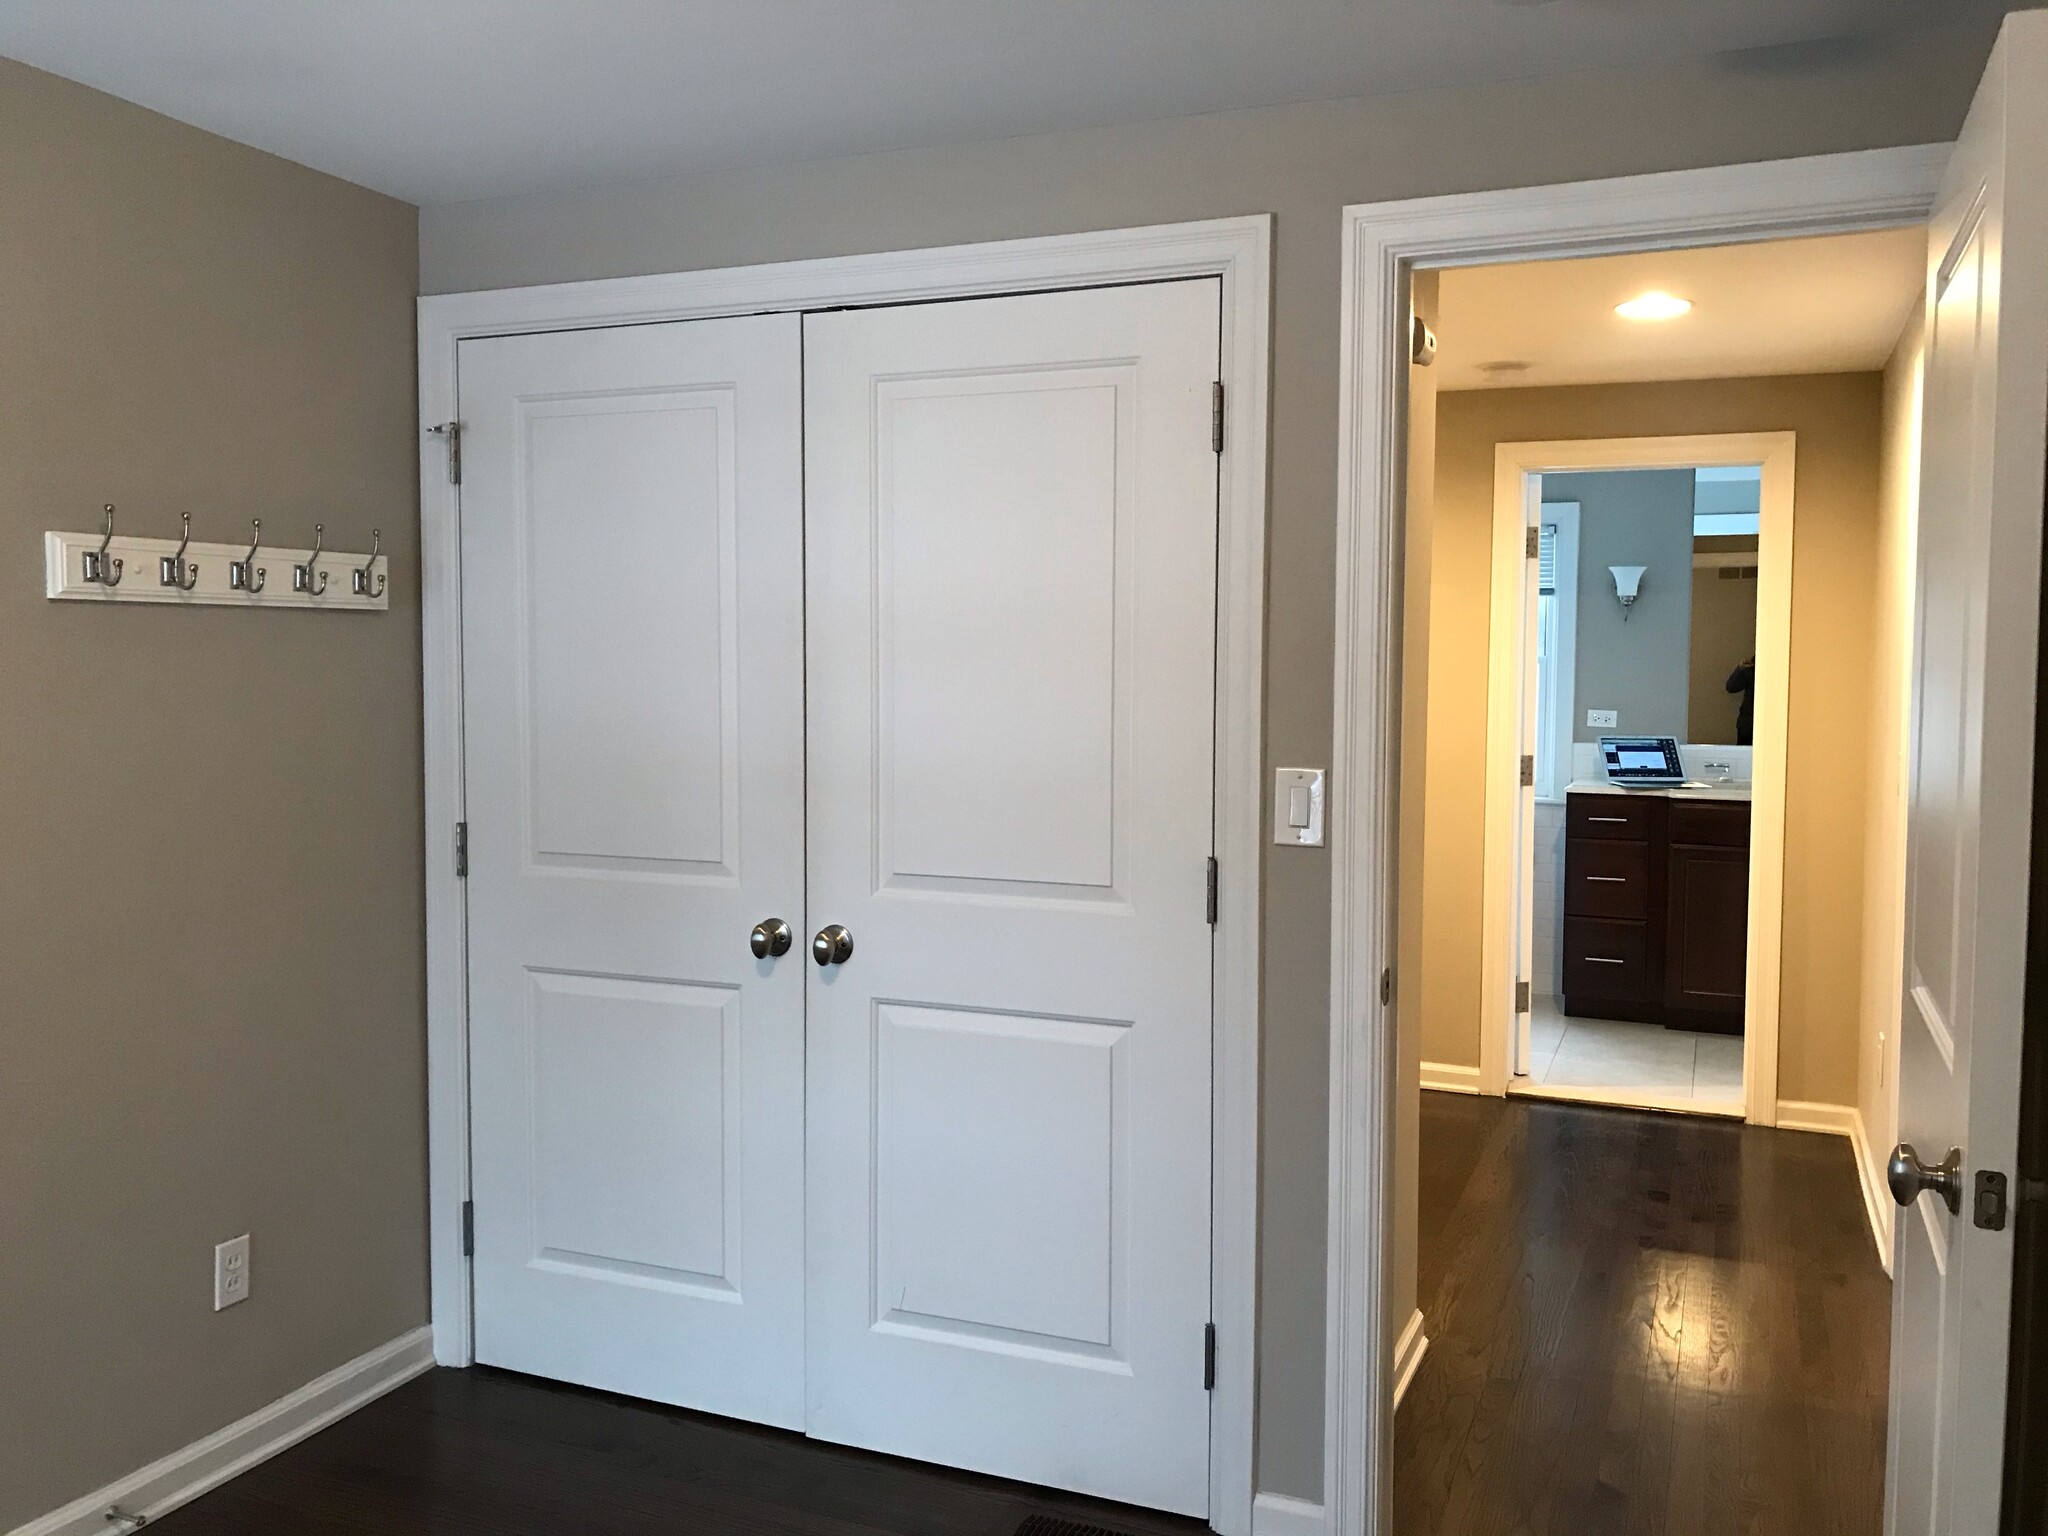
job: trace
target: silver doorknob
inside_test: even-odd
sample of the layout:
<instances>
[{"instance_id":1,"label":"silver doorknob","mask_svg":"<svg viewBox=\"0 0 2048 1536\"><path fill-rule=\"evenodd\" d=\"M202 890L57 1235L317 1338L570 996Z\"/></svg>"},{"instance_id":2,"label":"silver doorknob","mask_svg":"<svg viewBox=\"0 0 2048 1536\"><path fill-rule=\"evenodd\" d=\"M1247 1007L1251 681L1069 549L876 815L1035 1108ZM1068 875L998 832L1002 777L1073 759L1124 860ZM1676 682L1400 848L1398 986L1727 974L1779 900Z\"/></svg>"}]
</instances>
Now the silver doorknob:
<instances>
[{"instance_id":1,"label":"silver doorknob","mask_svg":"<svg viewBox=\"0 0 2048 1536\"><path fill-rule=\"evenodd\" d=\"M1910 1207L1922 1193L1930 1190L1938 1194L1953 1214L1959 1213L1963 1197L1962 1154L1960 1148L1951 1148L1942 1163L1931 1167L1923 1163L1911 1143L1900 1143L1894 1148L1888 1164L1887 1180L1895 1202L1902 1207Z\"/></svg>"},{"instance_id":2,"label":"silver doorknob","mask_svg":"<svg viewBox=\"0 0 2048 1536\"><path fill-rule=\"evenodd\" d=\"M852 934L844 927L833 923L820 930L814 938L812 947L813 957L820 967L842 964L852 956L854 949Z\"/></svg>"},{"instance_id":3,"label":"silver doorknob","mask_svg":"<svg viewBox=\"0 0 2048 1536\"><path fill-rule=\"evenodd\" d=\"M757 958L763 959L779 957L789 952L793 943L793 931L787 922L779 918L770 918L759 924L752 930L749 941L751 952Z\"/></svg>"}]
</instances>

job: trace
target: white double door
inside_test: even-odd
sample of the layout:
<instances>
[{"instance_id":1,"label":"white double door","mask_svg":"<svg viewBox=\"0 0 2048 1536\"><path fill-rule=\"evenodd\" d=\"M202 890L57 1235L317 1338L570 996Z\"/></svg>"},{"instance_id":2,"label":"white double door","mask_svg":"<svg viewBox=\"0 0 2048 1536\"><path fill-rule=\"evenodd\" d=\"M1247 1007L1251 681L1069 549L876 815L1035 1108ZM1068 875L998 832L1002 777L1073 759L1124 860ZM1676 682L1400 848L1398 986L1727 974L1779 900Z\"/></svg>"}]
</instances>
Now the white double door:
<instances>
[{"instance_id":1,"label":"white double door","mask_svg":"<svg viewBox=\"0 0 2048 1536\"><path fill-rule=\"evenodd\" d=\"M476 1357L487 1363L797 1429L844 1442L1196 1514L1207 1511L1211 948L1206 896L1211 841L1216 482L1208 404L1219 348L1217 284L1201 281L821 314L757 316L463 342L460 361ZM752 932L773 918L790 926L792 948L756 959ZM837 925L852 953L817 964L812 935Z\"/></svg>"}]
</instances>

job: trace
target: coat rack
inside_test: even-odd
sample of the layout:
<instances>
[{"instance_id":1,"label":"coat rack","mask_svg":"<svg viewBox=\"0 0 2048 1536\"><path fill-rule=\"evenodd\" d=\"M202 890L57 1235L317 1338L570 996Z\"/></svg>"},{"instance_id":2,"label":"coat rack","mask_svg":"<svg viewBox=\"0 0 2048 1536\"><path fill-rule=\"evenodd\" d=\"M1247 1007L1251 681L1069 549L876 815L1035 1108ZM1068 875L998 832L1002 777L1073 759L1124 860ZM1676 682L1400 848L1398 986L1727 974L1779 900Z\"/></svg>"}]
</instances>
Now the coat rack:
<instances>
[{"instance_id":1,"label":"coat rack","mask_svg":"<svg viewBox=\"0 0 2048 1536\"><path fill-rule=\"evenodd\" d=\"M366 557L324 549L324 524L315 523L309 549L264 544L261 519L252 519L248 545L192 542L189 513L181 516L177 540L115 534L116 507L107 504L100 534L46 531L46 595L53 600L132 602L373 611L388 610L389 559L381 554L381 530L373 530L373 547Z\"/></svg>"}]
</instances>

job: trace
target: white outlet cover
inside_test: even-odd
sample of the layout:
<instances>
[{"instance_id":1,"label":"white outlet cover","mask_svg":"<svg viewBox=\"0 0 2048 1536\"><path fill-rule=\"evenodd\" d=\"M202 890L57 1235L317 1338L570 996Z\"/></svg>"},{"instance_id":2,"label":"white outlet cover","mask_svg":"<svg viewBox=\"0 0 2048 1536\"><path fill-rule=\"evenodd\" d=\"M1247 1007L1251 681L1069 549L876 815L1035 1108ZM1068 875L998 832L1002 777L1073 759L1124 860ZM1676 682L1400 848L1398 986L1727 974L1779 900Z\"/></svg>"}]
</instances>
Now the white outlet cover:
<instances>
[{"instance_id":1,"label":"white outlet cover","mask_svg":"<svg viewBox=\"0 0 2048 1536\"><path fill-rule=\"evenodd\" d=\"M214 1310L218 1311L248 1299L250 1287L250 1236L245 1234L216 1245L214 1252Z\"/></svg>"},{"instance_id":2,"label":"white outlet cover","mask_svg":"<svg viewBox=\"0 0 2048 1536\"><path fill-rule=\"evenodd\" d=\"M1607 728L1612 729L1618 727L1618 712L1614 710L1600 709L1588 709L1586 716L1586 724L1588 728Z\"/></svg>"}]
</instances>

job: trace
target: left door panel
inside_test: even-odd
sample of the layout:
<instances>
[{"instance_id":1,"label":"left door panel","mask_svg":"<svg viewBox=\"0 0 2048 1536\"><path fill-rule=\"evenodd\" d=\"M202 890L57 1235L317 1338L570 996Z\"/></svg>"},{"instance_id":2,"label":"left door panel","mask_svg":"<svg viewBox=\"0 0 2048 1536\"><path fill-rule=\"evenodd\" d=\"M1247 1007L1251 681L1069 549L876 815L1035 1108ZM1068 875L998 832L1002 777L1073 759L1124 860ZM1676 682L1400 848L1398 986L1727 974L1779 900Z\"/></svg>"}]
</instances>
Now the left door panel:
<instances>
[{"instance_id":1,"label":"left door panel","mask_svg":"<svg viewBox=\"0 0 2048 1536\"><path fill-rule=\"evenodd\" d=\"M785 314L474 340L461 343L463 638L477 1358L486 1363L770 1424L801 1428L804 1407L803 948L756 959L750 931L775 917L803 936L801 338L799 318Z\"/></svg>"}]
</instances>

